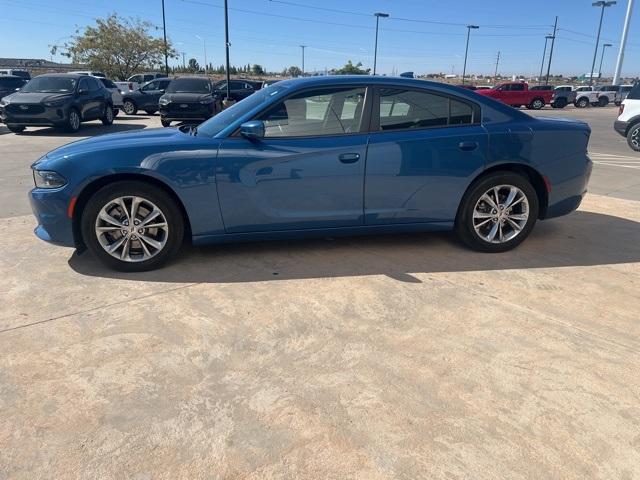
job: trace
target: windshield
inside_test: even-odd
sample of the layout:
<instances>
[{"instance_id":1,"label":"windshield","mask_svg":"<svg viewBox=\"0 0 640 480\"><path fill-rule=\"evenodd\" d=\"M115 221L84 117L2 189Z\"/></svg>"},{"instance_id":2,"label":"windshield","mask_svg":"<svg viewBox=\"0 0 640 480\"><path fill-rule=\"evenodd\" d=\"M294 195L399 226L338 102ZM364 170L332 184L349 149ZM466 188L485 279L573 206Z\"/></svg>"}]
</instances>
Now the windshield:
<instances>
[{"instance_id":1,"label":"windshield","mask_svg":"<svg viewBox=\"0 0 640 480\"><path fill-rule=\"evenodd\" d=\"M243 100L224 110L199 126L198 127L198 133L207 136L213 136L217 134L232 123L262 104L266 104L270 99L284 91L287 87L280 85L274 85L263 89L247 97Z\"/></svg>"},{"instance_id":2,"label":"windshield","mask_svg":"<svg viewBox=\"0 0 640 480\"><path fill-rule=\"evenodd\" d=\"M21 91L28 93L71 93L75 90L76 78L60 77L37 77L28 82Z\"/></svg>"},{"instance_id":3,"label":"windshield","mask_svg":"<svg viewBox=\"0 0 640 480\"><path fill-rule=\"evenodd\" d=\"M191 93L206 94L211 93L211 86L209 80L199 79L177 79L170 82L166 90L167 93Z\"/></svg>"}]
</instances>

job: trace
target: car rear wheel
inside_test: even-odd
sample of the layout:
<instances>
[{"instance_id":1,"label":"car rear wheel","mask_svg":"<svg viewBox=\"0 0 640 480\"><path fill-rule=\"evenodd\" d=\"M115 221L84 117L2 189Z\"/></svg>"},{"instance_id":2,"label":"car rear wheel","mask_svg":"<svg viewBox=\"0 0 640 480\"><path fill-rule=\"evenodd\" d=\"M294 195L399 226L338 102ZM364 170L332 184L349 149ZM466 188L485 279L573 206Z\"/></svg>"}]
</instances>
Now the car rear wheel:
<instances>
[{"instance_id":1,"label":"car rear wheel","mask_svg":"<svg viewBox=\"0 0 640 480\"><path fill-rule=\"evenodd\" d=\"M531 103L529 106L531 109L538 110L543 108L545 104L544 100L539 98L535 98Z\"/></svg>"},{"instance_id":2,"label":"car rear wheel","mask_svg":"<svg viewBox=\"0 0 640 480\"><path fill-rule=\"evenodd\" d=\"M73 133L79 131L81 126L81 118L79 113L76 109L72 108L69 113L66 124L66 130Z\"/></svg>"},{"instance_id":3,"label":"car rear wheel","mask_svg":"<svg viewBox=\"0 0 640 480\"><path fill-rule=\"evenodd\" d=\"M579 108L584 108L588 107L589 104L589 100L586 98L580 98L575 102L575 106Z\"/></svg>"},{"instance_id":4,"label":"car rear wheel","mask_svg":"<svg viewBox=\"0 0 640 480\"><path fill-rule=\"evenodd\" d=\"M106 126L111 125L112 125L114 120L114 116L113 109L111 105L107 104L105 107L105 111L103 117L101 118L102 124Z\"/></svg>"},{"instance_id":5,"label":"car rear wheel","mask_svg":"<svg viewBox=\"0 0 640 480\"><path fill-rule=\"evenodd\" d=\"M83 239L89 250L103 263L113 269L130 272L151 270L159 267L177 254L182 244L184 233L184 222L180 211L174 200L161 189L143 182L133 181L122 181L110 184L97 191L90 199L82 213L81 224Z\"/></svg>"},{"instance_id":6,"label":"car rear wheel","mask_svg":"<svg viewBox=\"0 0 640 480\"><path fill-rule=\"evenodd\" d=\"M604 97L602 97L598 99L598 105L601 107L605 107L607 106L609 102L608 98Z\"/></svg>"},{"instance_id":7,"label":"car rear wheel","mask_svg":"<svg viewBox=\"0 0 640 480\"><path fill-rule=\"evenodd\" d=\"M562 109L566 107L567 105L567 100L564 98L560 98L556 100L553 105L554 108Z\"/></svg>"},{"instance_id":8,"label":"car rear wheel","mask_svg":"<svg viewBox=\"0 0 640 480\"><path fill-rule=\"evenodd\" d=\"M630 128L628 132L627 137L628 144L632 150L640 152L640 123L637 123Z\"/></svg>"},{"instance_id":9,"label":"car rear wheel","mask_svg":"<svg viewBox=\"0 0 640 480\"><path fill-rule=\"evenodd\" d=\"M128 115L135 115L137 112L137 108L136 103L129 99L126 99L123 104L123 108L124 112Z\"/></svg>"},{"instance_id":10,"label":"car rear wheel","mask_svg":"<svg viewBox=\"0 0 640 480\"><path fill-rule=\"evenodd\" d=\"M169 127L171 123L171 120L161 119L161 125L164 127Z\"/></svg>"},{"instance_id":11,"label":"car rear wheel","mask_svg":"<svg viewBox=\"0 0 640 480\"><path fill-rule=\"evenodd\" d=\"M8 124L7 127L11 132L16 133L20 133L24 131L26 127L25 126L15 125Z\"/></svg>"},{"instance_id":12,"label":"car rear wheel","mask_svg":"<svg viewBox=\"0 0 640 480\"><path fill-rule=\"evenodd\" d=\"M538 198L534 188L526 177L510 172L495 172L481 179L471 186L463 198L456 220L455 229L460 239L472 249L484 252L496 253L511 250L524 241L534 227L538 214Z\"/></svg>"}]
</instances>

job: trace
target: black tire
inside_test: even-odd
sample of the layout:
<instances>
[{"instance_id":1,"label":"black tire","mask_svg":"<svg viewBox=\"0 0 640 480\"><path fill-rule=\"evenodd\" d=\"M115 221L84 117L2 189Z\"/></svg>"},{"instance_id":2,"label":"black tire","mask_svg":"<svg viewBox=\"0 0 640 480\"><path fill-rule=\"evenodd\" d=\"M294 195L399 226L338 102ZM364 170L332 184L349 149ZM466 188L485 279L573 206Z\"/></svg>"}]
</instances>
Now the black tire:
<instances>
[{"instance_id":1,"label":"black tire","mask_svg":"<svg viewBox=\"0 0 640 480\"><path fill-rule=\"evenodd\" d=\"M146 115L150 115L150 116L155 114L156 112L156 110L146 110L144 111L148 114Z\"/></svg>"},{"instance_id":2,"label":"black tire","mask_svg":"<svg viewBox=\"0 0 640 480\"><path fill-rule=\"evenodd\" d=\"M627 135L627 142L631 149L637 152L640 152L640 123L636 123L629 128Z\"/></svg>"},{"instance_id":3,"label":"black tire","mask_svg":"<svg viewBox=\"0 0 640 480\"><path fill-rule=\"evenodd\" d=\"M161 119L161 125L164 127L169 127L171 123L171 120Z\"/></svg>"},{"instance_id":4,"label":"black tire","mask_svg":"<svg viewBox=\"0 0 640 480\"><path fill-rule=\"evenodd\" d=\"M113 108L110 104L106 104L105 109L104 115L101 119L102 124L106 126L112 125L115 117L113 111L114 113Z\"/></svg>"},{"instance_id":5,"label":"black tire","mask_svg":"<svg viewBox=\"0 0 640 480\"><path fill-rule=\"evenodd\" d=\"M610 100L606 97L600 97L598 100L598 106L602 107L606 107L608 105L609 101Z\"/></svg>"},{"instance_id":6,"label":"black tire","mask_svg":"<svg viewBox=\"0 0 640 480\"><path fill-rule=\"evenodd\" d=\"M566 107L568 103L566 99L564 98L560 98L554 102L553 107L555 108L562 109Z\"/></svg>"},{"instance_id":7,"label":"black tire","mask_svg":"<svg viewBox=\"0 0 640 480\"><path fill-rule=\"evenodd\" d=\"M133 100L129 99L125 99L123 103L123 111L128 115L134 115L136 114L138 109L137 106Z\"/></svg>"},{"instance_id":8,"label":"black tire","mask_svg":"<svg viewBox=\"0 0 640 480\"><path fill-rule=\"evenodd\" d=\"M73 108L69 111L67 120L65 126L65 130L72 133L78 132L80 129L82 120L80 114L77 109Z\"/></svg>"},{"instance_id":9,"label":"black tire","mask_svg":"<svg viewBox=\"0 0 640 480\"><path fill-rule=\"evenodd\" d=\"M118 271L131 272L138 272L152 270L160 267L177 254L182 245L184 237L184 219L176 202L163 190L147 183L140 181L119 181L107 185L94 193L84 208L81 218L81 231L84 242L90 252L100 261L107 266ZM149 259L138 261L127 261L118 259L106 252L100 243L95 230L96 220L102 208L115 198L133 196L141 197L157 206L165 217L168 228L165 245ZM135 248L133 242L131 248Z\"/></svg>"},{"instance_id":10,"label":"black tire","mask_svg":"<svg viewBox=\"0 0 640 480\"><path fill-rule=\"evenodd\" d=\"M589 102L588 98L584 97L577 100L576 99L575 106L578 108L585 108L589 106Z\"/></svg>"},{"instance_id":11,"label":"black tire","mask_svg":"<svg viewBox=\"0 0 640 480\"><path fill-rule=\"evenodd\" d=\"M545 105L545 103L544 99L540 98L534 98L528 107L529 109L538 110L542 109Z\"/></svg>"},{"instance_id":12,"label":"black tire","mask_svg":"<svg viewBox=\"0 0 640 480\"><path fill-rule=\"evenodd\" d=\"M532 230L538 217L539 205L538 198L535 190L528 179L522 175L506 171L500 171L491 173L479 179L470 186L464 196L459 207L455 225L455 230L458 236L466 245L475 250L483 252L496 253L503 252L513 249L525 240ZM500 243L492 243L482 238L476 231L474 227L474 209L484 194L496 186L516 186L524 195L528 203L528 217L521 231L511 239ZM497 221L487 224L487 228Z\"/></svg>"},{"instance_id":13,"label":"black tire","mask_svg":"<svg viewBox=\"0 0 640 480\"><path fill-rule=\"evenodd\" d=\"M10 131L17 134L22 132L24 131L26 127L25 126L8 124L7 127Z\"/></svg>"}]
</instances>

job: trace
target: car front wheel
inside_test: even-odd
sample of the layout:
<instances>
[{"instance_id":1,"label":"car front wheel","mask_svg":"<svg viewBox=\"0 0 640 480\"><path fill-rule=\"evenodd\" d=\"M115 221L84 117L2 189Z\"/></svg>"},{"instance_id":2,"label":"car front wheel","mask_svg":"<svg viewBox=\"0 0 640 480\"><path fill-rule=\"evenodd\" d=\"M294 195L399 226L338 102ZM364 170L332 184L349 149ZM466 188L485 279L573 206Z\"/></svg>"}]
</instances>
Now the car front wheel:
<instances>
[{"instance_id":1,"label":"car front wheel","mask_svg":"<svg viewBox=\"0 0 640 480\"><path fill-rule=\"evenodd\" d=\"M478 251L495 253L508 251L514 248L524 241L534 227L538 214L538 198L534 188L526 177L510 172L495 172L481 179L471 186L463 198L457 215L455 229L460 239L471 248Z\"/></svg>"},{"instance_id":2,"label":"car front wheel","mask_svg":"<svg viewBox=\"0 0 640 480\"><path fill-rule=\"evenodd\" d=\"M81 126L81 118L79 112L74 108L72 108L69 113L68 118L66 124L66 130L72 133L79 131Z\"/></svg>"},{"instance_id":3,"label":"car front wheel","mask_svg":"<svg viewBox=\"0 0 640 480\"><path fill-rule=\"evenodd\" d=\"M182 244L184 233L184 222L180 210L173 199L161 189L143 182L133 181L122 181L110 184L97 191L90 199L82 213L81 228L84 241L88 249L103 263L113 269L130 272L147 271L160 267L178 252Z\"/></svg>"},{"instance_id":4,"label":"car front wheel","mask_svg":"<svg viewBox=\"0 0 640 480\"><path fill-rule=\"evenodd\" d=\"M123 108L124 112L128 115L135 115L137 112L137 107L135 103L131 100L125 100L123 104Z\"/></svg>"},{"instance_id":5,"label":"car front wheel","mask_svg":"<svg viewBox=\"0 0 640 480\"><path fill-rule=\"evenodd\" d=\"M628 132L627 137L628 145L635 151L640 152L640 123L637 123L630 128Z\"/></svg>"}]
</instances>

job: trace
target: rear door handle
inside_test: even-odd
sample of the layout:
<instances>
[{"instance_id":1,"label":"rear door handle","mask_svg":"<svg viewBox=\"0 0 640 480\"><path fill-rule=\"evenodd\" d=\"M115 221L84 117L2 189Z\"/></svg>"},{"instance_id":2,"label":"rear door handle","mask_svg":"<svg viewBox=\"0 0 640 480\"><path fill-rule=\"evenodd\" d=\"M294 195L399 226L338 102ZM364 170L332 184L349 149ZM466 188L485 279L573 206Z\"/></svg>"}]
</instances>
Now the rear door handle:
<instances>
[{"instance_id":1,"label":"rear door handle","mask_svg":"<svg viewBox=\"0 0 640 480\"><path fill-rule=\"evenodd\" d=\"M479 144L476 142L470 141L472 142L462 142L458 145L461 150L466 151L472 151L478 148Z\"/></svg>"},{"instance_id":2,"label":"rear door handle","mask_svg":"<svg viewBox=\"0 0 640 480\"><path fill-rule=\"evenodd\" d=\"M339 160L343 163L354 163L358 161L360 157L360 154L356 153L344 153L339 155Z\"/></svg>"}]
</instances>

